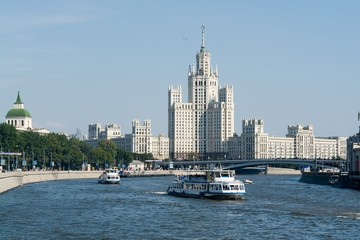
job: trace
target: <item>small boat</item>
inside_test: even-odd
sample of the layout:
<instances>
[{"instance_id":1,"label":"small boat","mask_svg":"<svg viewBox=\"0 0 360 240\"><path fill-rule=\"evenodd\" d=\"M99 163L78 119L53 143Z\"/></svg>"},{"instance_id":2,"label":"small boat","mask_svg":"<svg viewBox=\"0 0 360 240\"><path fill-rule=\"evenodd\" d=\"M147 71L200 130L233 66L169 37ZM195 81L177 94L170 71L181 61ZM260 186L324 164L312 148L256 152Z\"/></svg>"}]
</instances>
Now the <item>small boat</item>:
<instances>
[{"instance_id":1,"label":"small boat","mask_svg":"<svg viewBox=\"0 0 360 240\"><path fill-rule=\"evenodd\" d=\"M252 184L253 183L252 179L245 179L244 182L246 184Z\"/></svg>"},{"instance_id":2,"label":"small boat","mask_svg":"<svg viewBox=\"0 0 360 240\"><path fill-rule=\"evenodd\" d=\"M171 184L168 188L167 193L170 195L185 197L203 198L222 199L230 200L231 199L244 199L245 191L245 187L243 182L236 180L234 176L236 171L230 170L215 169L213 170L198 171L192 172L190 171L186 172L186 176L181 175L176 178Z\"/></svg>"},{"instance_id":3,"label":"small boat","mask_svg":"<svg viewBox=\"0 0 360 240\"><path fill-rule=\"evenodd\" d=\"M119 173L117 169L113 169L109 168L110 169L105 169L99 177L98 182L98 183L111 184L120 184L120 177Z\"/></svg>"}]
</instances>

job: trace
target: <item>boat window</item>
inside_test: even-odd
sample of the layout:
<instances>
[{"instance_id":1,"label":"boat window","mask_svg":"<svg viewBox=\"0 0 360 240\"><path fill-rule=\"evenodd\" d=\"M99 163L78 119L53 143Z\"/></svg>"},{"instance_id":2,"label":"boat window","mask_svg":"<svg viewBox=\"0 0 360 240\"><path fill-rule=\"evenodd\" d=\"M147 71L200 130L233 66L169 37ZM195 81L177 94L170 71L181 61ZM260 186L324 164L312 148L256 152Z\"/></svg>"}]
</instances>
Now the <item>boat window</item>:
<instances>
[{"instance_id":1,"label":"boat window","mask_svg":"<svg viewBox=\"0 0 360 240\"><path fill-rule=\"evenodd\" d=\"M230 186L228 185L223 185L223 190L230 190Z\"/></svg>"},{"instance_id":2,"label":"boat window","mask_svg":"<svg viewBox=\"0 0 360 240\"><path fill-rule=\"evenodd\" d=\"M228 172L223 172L222 175L223 178L230 177L229 175L231 174Z\"/></svg>"}]
</instances>

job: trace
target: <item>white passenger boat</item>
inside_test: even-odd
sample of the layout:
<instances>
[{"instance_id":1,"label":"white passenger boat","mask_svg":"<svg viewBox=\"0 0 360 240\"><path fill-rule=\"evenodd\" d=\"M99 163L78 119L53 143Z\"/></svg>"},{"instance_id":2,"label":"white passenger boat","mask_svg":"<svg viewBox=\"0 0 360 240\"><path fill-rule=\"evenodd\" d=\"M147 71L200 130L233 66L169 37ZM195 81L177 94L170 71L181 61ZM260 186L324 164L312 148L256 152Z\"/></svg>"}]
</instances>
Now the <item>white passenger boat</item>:
<instances>
[{"instance_id":1,"label":"white passenger boat","mask_svg":"<svg viewBox=\"0 0 360 240\"><path fill-rule=\"evenodd\" d=\"M113 169L109 168L110 169L105 169L99 177L98 182L98 183L113 184L119 184L120 182L120 177L119 173L117 169Z\"/></svg>"},{"instance_id":2,"label":"white passenger boat","mask_svg":"<svg viewBox=\"0 0 360 240\"><path fill-rule=\"evenodd\" d=\"M168 188L167 193L170 195L185 197L206 198L221 199L243 199L245 194L245 188L244 183L234 178L235 172L234 170L227 170L217 169L215 170L209 170L201 171L201 174L198 173L194 175L191 174L191 172L187 172L186 176L177 176L177 177Z\"/></svg>"}]
</instances>

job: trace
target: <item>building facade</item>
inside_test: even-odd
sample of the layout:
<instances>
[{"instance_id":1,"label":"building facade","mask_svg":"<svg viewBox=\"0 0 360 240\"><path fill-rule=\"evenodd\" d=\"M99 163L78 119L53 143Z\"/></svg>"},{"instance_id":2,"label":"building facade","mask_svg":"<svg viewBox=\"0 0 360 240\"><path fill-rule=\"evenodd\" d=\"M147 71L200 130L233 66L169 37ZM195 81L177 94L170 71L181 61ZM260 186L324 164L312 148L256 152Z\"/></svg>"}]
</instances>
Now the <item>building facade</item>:
<instances>
[{"instance_id":1,"label":"building facade","mask_svg":"<svg viewBox=\"0 0 360 240\"><path fill-rule=\"evenodd\" d=\"M234 135L234 111L233 88L229 86L221 88L219 84L219 77L217 67L211 67L211 56L205 47L204 30L202 26L202 42L200 50L196 55L196 65L190 66L188 73L188 101L183 103L182 96L182 87L173 88L169 86L168 97L168 126L169 140L170 158L174 160L192 159L195 155L197 159L206 159L210 157L218 158L225 155L228 151L228 139Z\"/></svg>"},{"instance_id":2,"label":"building facade","mask_svg":"<svg viewBox=\"0 0 360 240\"><path fill-rule=\"evenodd\" d=\"M142 125L139 120L133 120L132 123L132 134L127 134L126 136L127 138L131 138L130 141L132 145L131 148L131 152L137 153L144 154L152 153L152 140L151 125L151 121L149 120L145 120Z\"/></svg>"},{"instance_id":3,"label":"building facade","mask_svg":"<svg viewBox=\"0 0 360 240\"><path fill-rule=\"evenodd\" d=\"M97 124L90 124L88 127L88 138L89 140L93 139L108 140L121 137L121 129L119 125L113 124L105 125L105 127L102 127L100 123L95 123Z\"/></svg>"},{"instance_id":4,"label":"building facade","mask_svg":"<svg viewBox=\"0 0 360 240\"><path fill-rule=\"evenodd\" d=\"M115 124L106 125L102 128L100 123L92 124L88 125L88 133L89 139L85 141L91 146L96 147L101 140L110 140L114 142L117 146L129 152L140 154L152 154L155 159L159 159L164 160L169 158L169 138L165 137L162 135L156 137L152 136L151 127L151 120L146 120L141 124L139 120L132 120L132 132L128 134L121 135L121 127Z\"/></svg>"},{"instance_id":5,"label":"building facade","mask_svg":"<svg viewBox=\"0 0 360 240\"><path fill-rule=\"evenodd\" d=\"M152 153L154 158L157 159L166 160L164 159L169 159L169 138L164 136L165 135L160 134L160 135L156 137L152 137Z\"/></svg>"},{"instance_id":6,"label":"building facade","mask_svg":"<svg viewBox=\"0 0 360 240\"><path fill-rule=\"evenodd\" d=\"M290 125L288 127L288 132L285 137L278 137L270 136L266 133L264 133L264 124L263 120L251 119L253 120L243 120L242 125L242 132L241 136L230 137L229 146L233 146L229 150L229 159L290 159L294 158L303 159L346 159L347 146L346 145L346 137L338 137L316 138L313 132L313 128L311 125L307 126L297 125L296 126Z\"/></svg>"},{"instance_id":7,"label":"building facade","mask_svg":"<svg viewBox=\"0 0 360 240\"><path fill-rule=\"evenodd\" d=\"M358 180L359 182L360 180L360 126L359 128L359 132L356 134L352 136L347 139L347 154L348 166L347 166L349 173L353 178ZM359 119L360 121L360 117L359 115Z\"/></svg>"},{"instance_id":8,"label":"building facade","mask_svg":"<svg viewBox=\"0 0 360 240\"><path fill-rule=\"evenodd\" d=\"M6 118L6 123L10 125L15 127L18 130L31 130L32 128L32 118L29 112L24 108L24 104L21 100L20 95L20 93L18 92L16 100L13 105L13 109L9 110L5 118Z\"/></svg>"},{"instance_id":9,"label":"building facade","mask_svg":"<svg viewBox=\"0 0 360 240\"><path fill-rule=\"evenodd\" d=\"M12 109L8 111L5 117L5 123L6 123L16 128L16 130L23 131L30 131L35 132L41 135L45 135L50 133L49 132L48 130L44 128L33 128L32 121L32 117L29 112L29 111L24 108L24 103L21 101L20 92L18 92L16 100L13 105Z\"/></svg>"}]
</instances>

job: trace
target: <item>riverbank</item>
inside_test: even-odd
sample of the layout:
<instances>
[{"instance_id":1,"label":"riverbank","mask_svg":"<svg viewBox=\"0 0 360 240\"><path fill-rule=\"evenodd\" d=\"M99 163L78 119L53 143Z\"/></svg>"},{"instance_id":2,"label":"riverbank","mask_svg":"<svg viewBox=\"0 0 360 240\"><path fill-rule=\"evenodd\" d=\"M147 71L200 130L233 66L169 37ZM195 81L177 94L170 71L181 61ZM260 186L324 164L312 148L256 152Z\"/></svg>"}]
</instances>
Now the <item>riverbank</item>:
<instances>
[{"instance_id":1,"label":"riverbank","mask_svg":"<svg viewBox=\"0 0 360 240\"><path fill-rule=\"evenodd\" d=\"M46 181L60 180L75 179L93 179L91 178L97 179L100 174L100 171L29 171L27 172L12 172L0 173L0 193L2 193L17 187L27 184Z\"/></svg>"},{"instance_id":2,"label":"riverbank","mask_svg":"<svg viewBox=\"0 0 360 240\"><path fill-rule=\"evenodd\" d=\"M301 171L299 170L292 169L288 168L281 168L267 167L266 172L266 174L271 175L301 175Z\"/></svg>"}]
</instances>

